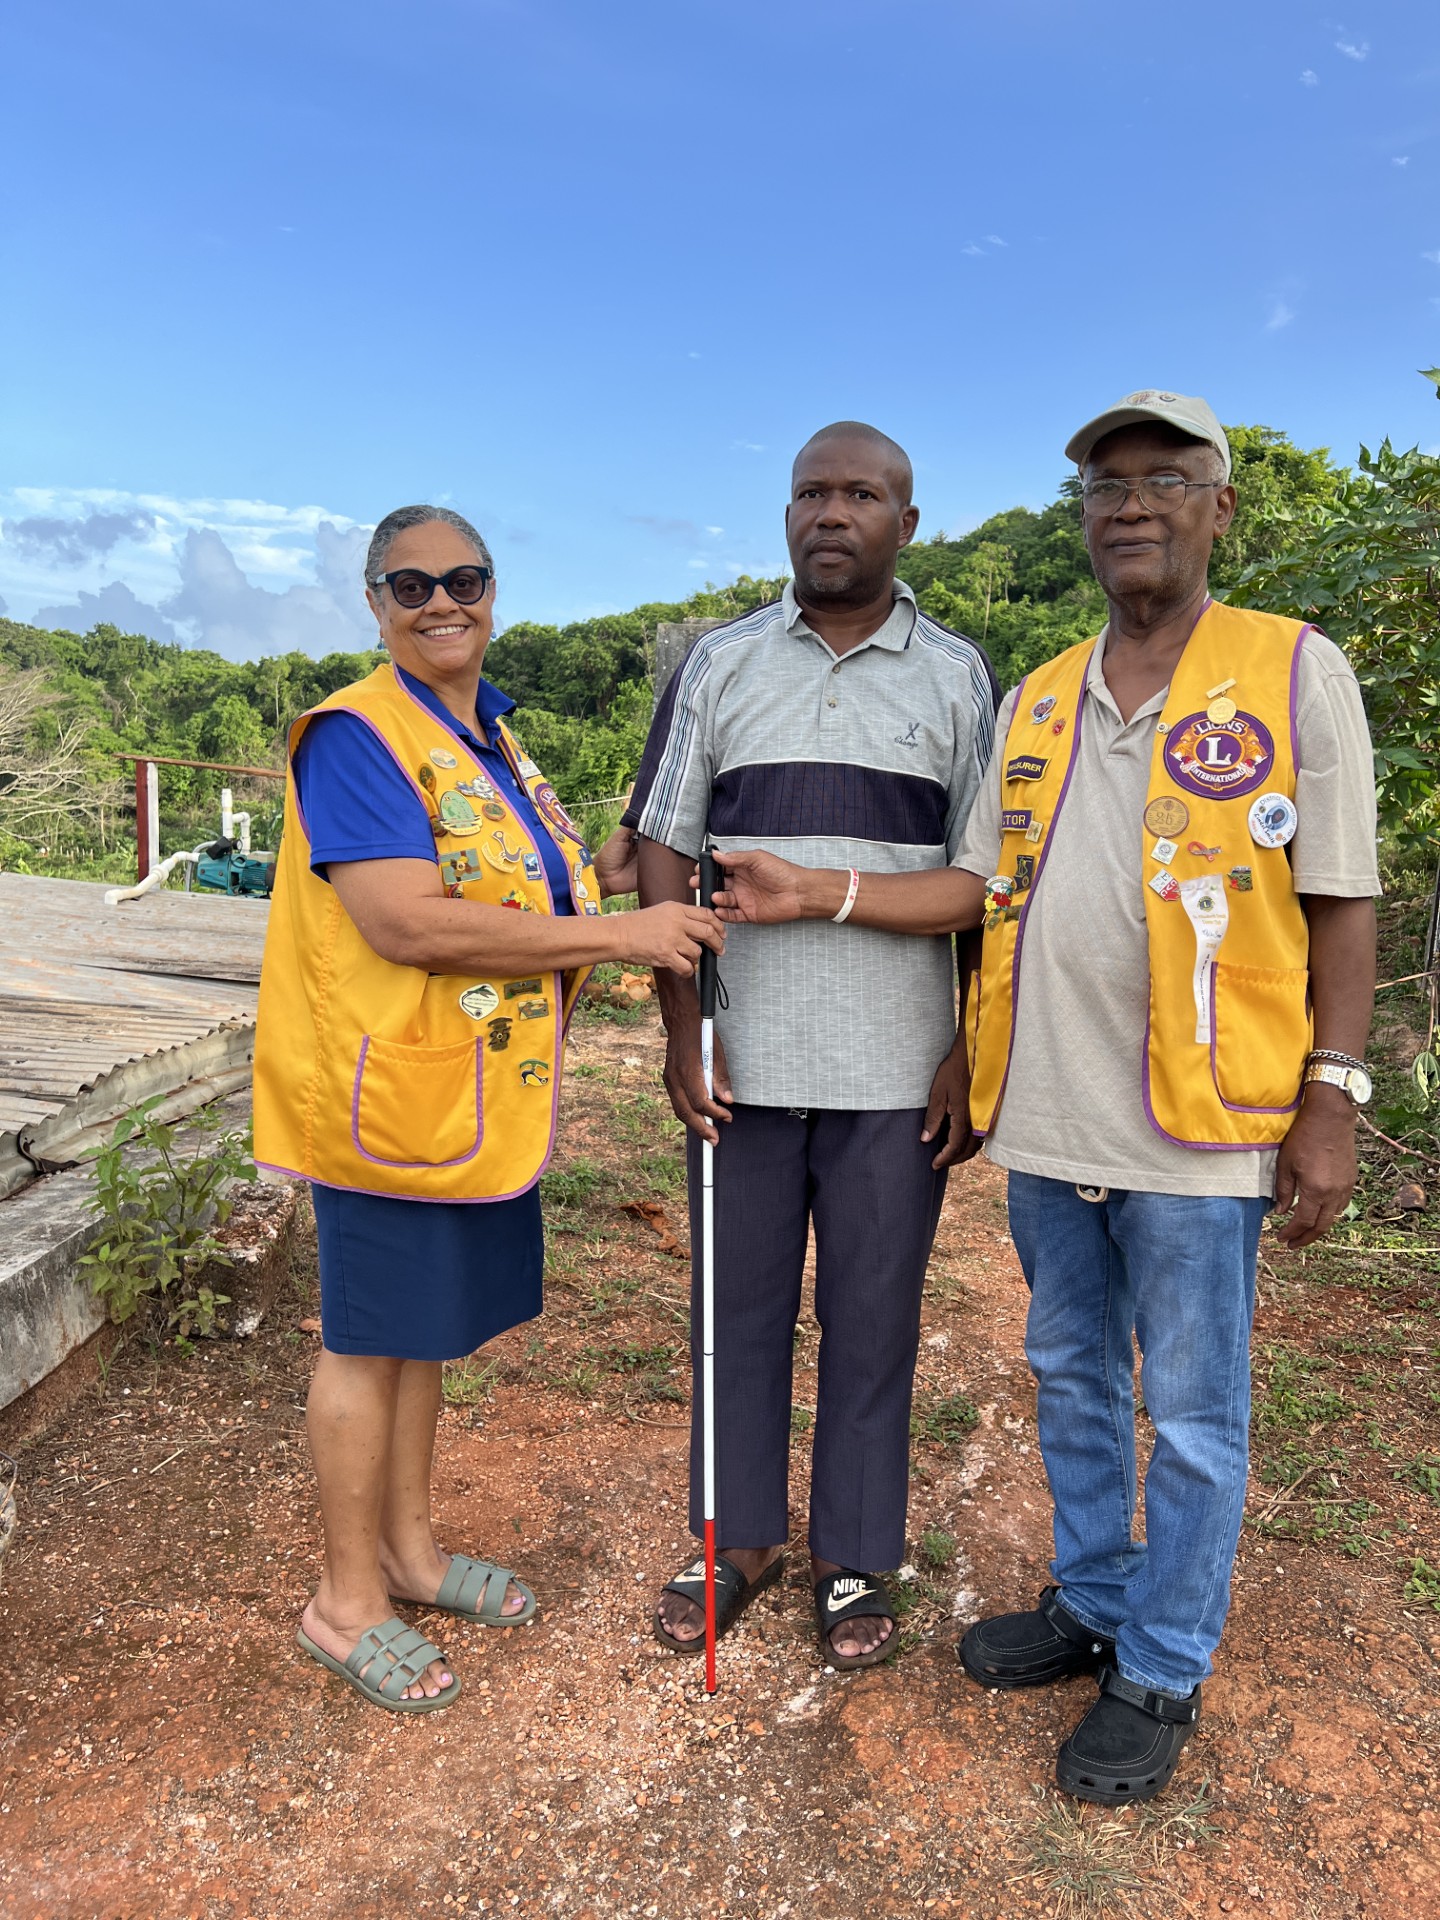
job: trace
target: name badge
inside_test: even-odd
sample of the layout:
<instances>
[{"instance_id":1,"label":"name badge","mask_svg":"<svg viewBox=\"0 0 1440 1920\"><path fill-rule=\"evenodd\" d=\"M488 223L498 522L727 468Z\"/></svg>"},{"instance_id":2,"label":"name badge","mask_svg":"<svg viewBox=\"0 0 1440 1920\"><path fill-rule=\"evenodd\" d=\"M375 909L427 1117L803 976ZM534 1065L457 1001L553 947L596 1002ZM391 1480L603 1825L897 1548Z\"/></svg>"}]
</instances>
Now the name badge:
<instances>
[{"instance_id":1,"label":"name badge","mask_svg":"<svg viewBox=\"0 0 1440 1920\"><path fill-rule=\"evenodd\" d=\"M1044 777L1048 764L1048 758L1026 755L1021 755L1011 759L1006 765L1005 774L1006 780L1038 780Z\"/></svg>"},{"instance_id":2,"label":"name badge","mask_svg":"<svg viewBox=\"0 0 1440 1920\"><path fill-rule=\"evenodd\" d=\"M1030 809L1004 809L1001 814L1001 832L1016 831L1025 832L1029 829L1033 817Z\"/></svg>"}]
</instances>

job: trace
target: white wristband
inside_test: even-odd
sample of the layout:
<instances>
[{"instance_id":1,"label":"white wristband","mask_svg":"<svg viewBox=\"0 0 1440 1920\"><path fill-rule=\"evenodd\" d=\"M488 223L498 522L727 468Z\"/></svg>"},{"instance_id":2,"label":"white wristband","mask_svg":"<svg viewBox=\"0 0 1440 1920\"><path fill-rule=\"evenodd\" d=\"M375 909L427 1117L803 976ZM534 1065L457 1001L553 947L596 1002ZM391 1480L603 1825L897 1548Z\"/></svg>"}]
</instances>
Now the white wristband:
<instances>
[{"instance_id":1,"label":"white wristband","mask_svg":"<svg viewBox=\"0 0 1440 1920\"><path fill-rule=\"evenodd\" d=\"M859 872L852 868L849 872L849 885L845 900L841 908L833 917L833 923L838 924L845 922L851 913L857 896L860 877Z\"/></svg>"}]
</instances>

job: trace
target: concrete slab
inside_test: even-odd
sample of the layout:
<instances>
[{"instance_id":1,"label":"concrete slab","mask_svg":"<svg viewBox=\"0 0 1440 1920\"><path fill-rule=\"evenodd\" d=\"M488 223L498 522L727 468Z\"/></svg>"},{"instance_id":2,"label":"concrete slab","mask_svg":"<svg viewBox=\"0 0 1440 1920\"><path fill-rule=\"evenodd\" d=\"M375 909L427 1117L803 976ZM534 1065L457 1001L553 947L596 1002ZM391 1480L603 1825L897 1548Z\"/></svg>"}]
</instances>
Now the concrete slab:
<instances>
[{"instance_id":1,"label":"concrete slab","mask_svg":"<svg viewBox=\"0 0 1440 1920\"><path fill-rule=\"evenodd\" d=\"M77 1261L94 1235L96 1222L87 1209L94 1182L90 1168L78 1168L36 1181L0 1206L0 1408L36 1385L106 1322L106 1311L77 1276Z\"/></svg>"}]
</instances>

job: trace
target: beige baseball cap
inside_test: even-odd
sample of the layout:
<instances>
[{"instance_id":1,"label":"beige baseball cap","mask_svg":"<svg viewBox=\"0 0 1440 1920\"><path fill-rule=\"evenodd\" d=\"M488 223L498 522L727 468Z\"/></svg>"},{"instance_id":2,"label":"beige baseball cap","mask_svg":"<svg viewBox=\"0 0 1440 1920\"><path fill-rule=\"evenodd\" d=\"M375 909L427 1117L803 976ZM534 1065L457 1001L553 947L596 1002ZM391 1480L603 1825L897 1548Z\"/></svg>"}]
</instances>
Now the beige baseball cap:
<instances>
[{"instance_id":1,"label":"beige baseball cap","mask_svg":"<svg viewBox=\"0 0 1440 1920\"><path fill-rule=\"evenodd\" d=\"M1204 399L1163 390L1143 389L1131 393L1083 426L1070 438L1065 449L1066 457L1082 468L1095 444L1106 435L1122 427L1150 421L1161 421L1215 447L1221 457L1227 483L1231 474L1231 454L1225 432L1213 410Z\"/></svg>"}]
</instances>

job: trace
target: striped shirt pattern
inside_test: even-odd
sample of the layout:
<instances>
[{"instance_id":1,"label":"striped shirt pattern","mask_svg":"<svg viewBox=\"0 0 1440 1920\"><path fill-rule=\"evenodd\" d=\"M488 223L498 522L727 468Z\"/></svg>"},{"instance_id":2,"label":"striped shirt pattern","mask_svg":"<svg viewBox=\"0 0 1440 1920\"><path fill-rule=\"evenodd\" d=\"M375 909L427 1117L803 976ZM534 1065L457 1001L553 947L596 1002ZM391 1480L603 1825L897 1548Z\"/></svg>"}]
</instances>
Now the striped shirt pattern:
<instances>
[{"instance_id":1,"label":"striped shirt pattern","mask_svg":"<svg viewBox=\"0 0 1440 1920\"><path fill-rule=\"evenodd\" d=\"M982 650L921 613L908 586L897 579L892 614L868 641L838 658L805 621L793 592L700 638L658 708L634 801L642 834L688 855L698 854L707 833L720 849L760 846L806 866L881 872L923 871L954 863L993 744L998 688ZM809 920L779 927L731 926L721 970L729 1005L716 1019L737 1101L755 1105L859 1111L924 1107L933 1075L956 1035L953 941Z\"/></svg>"}]
</instances>

